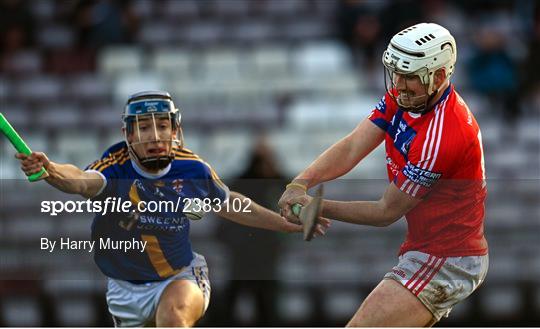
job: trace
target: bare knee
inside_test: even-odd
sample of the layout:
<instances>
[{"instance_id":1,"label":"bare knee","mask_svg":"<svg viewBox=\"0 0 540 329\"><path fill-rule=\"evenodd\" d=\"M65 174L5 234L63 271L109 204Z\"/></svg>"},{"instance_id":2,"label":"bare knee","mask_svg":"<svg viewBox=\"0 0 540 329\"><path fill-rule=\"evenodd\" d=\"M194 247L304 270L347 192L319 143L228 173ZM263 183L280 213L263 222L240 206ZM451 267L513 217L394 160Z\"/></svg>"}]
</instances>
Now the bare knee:
<instances>
[{"instance_id":1,"label":"bare knee","mask_svg":"<svg viewBox=\"0 0 540 329\"><path fill-rule=\"evenodd\" d=\"M172 305L167 307L160 310L161 311L157 316L156 321L157 327L190 327L194 326L197 320L191 313L193 313L189 305L183 304L178 305Z\"/></svg>"}]
</instances>

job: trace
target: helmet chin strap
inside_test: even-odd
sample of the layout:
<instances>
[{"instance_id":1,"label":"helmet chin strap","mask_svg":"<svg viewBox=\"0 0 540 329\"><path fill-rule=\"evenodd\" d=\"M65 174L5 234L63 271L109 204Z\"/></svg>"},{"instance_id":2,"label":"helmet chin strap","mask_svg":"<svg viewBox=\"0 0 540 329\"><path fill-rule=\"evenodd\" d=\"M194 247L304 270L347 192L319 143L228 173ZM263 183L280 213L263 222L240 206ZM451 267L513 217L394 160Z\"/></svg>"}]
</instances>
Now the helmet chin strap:
<instances>
[{"instance_id":1,"label":"helmet chin strap","mask_svg":"<svg viewBox=\"0 0 540 329\"><path fill-rule=\"evenodd\" d=\"M402 105L403 104L397 104L407 112L413 113L416 114L422 114L430 112L433 108L428 108L428 106L439 92L441 88L437 88L430 94L429 94L427 89L426 92L428 95L425 100L423 105L407 107ZM430 89L433 87L427 87Z\"/></svg>"}]
</instances>

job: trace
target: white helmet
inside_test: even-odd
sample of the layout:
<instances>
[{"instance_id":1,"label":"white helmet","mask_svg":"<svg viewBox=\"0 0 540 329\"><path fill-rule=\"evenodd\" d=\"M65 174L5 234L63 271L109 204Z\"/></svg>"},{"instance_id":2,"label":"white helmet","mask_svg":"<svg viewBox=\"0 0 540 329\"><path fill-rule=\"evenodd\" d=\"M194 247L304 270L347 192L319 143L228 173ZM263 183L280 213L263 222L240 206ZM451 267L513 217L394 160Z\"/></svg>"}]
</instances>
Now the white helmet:
<instances>
[{"instance_id":1,"label":"white helmet","mask_svg":"<svg viewBox=\"0 0 540 329\"><path fill-rule=\"evenodd\" d=\"M454 71L457 55L456 43L453 37L448 30L438 24L430 23L421 23L405 29L393 36L386 50L383 54L382 60L386 71L392 79L394 73L405 75L417 75L426 87L428 97L433 96L437 91L434 86L434 73L439 69L445 67L446 79L450 78Z\"/></svg>"}]
</instances>

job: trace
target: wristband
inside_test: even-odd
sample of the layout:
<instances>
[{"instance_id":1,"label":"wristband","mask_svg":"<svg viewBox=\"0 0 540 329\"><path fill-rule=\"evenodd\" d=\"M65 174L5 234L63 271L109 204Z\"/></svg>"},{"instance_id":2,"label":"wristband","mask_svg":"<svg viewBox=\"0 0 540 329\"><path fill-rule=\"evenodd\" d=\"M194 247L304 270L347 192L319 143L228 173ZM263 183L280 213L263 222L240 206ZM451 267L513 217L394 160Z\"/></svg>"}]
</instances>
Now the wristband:
<instances>
[{"instance_id":1,"label":"wristband","mask_svg":"<svg viewBox=\"0 0 540 329\"><path fill-rule=\"evenodd\" d=\"M291 182L293 183L290 183L286 185L286 189L290 188L291 187L296 187L300 188L305 192L307 192L307 187L304 185L297 183Z\"/></svg>"}]
</instances>

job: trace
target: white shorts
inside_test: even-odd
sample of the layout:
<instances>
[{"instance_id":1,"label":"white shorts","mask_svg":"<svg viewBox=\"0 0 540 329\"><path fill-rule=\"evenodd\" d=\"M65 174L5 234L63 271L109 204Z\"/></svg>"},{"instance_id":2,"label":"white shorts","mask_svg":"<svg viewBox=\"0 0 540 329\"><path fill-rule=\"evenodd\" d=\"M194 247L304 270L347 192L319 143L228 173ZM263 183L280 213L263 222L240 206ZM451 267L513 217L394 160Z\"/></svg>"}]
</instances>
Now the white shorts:
<instances>
[{"instance_id":1,"label":"white shorts","mask_svg":"<svg viewBox=\"0 0 540 329\"><path fill-rule=\"evenodd\" d=\"M447 317L454 306L467 297L482 284L487 273L489 260L488 255L480 256L474 256L439 258L422 252L410 251L400 256L398 265L385 275L384 278L398 281L416 296L427 308L433 314L435 322L440 320L443 316Z\"/></svg>"},{"instance_id":2,"label":"white shorts","mask_svg":"<svg viewBox=\"0 0 540 329\"><path fill-rule=\"evenodd\" d=\"M163 281L159 281L140 284L134 284L126 281L109 278L106 296L109 311L113 317L115 327L140 327L149 322L153 322L155 314L161 295L168 284L175 280L190 280L197 284L203 293L204 299L204 314L209 304L210 294L211 290L208 275L208 270L205 258L201 255L194 253L194 258L188 267L187 266L179 273Z\"/></svg>"}]
</instances>

